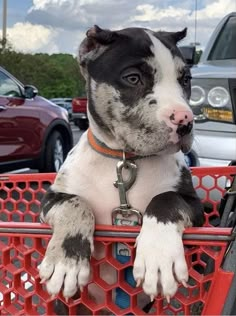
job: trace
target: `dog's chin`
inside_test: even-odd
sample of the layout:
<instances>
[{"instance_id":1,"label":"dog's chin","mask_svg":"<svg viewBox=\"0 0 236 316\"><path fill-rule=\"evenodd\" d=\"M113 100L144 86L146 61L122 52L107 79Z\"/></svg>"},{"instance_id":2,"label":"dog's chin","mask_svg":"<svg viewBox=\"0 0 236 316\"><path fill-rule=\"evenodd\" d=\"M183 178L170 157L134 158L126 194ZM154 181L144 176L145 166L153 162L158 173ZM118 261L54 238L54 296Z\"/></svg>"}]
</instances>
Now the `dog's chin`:
<instances>
[{"instance_id":1,"label":"dog's chin","mask_svg":"<svg viewBox=\"0 0 236 316\"><path fill-rule=\"evenodd\" d=\"M131 151L128 145L125 150L127 152L132 152L134 155L146 157L149 156L159 156L169 154L173 154L177 152L181 149L180 144L180 143L175 144L171 143L169 143L164 146L160 147L159 146L153 147L145 147Z\"/></svg>"},{"instance_id":2,"label":"dog's chin","mask_svg":"<svg viewBox=\"0 0 236 316\"><path fill-rule=\"evenodd\" d=\"M181 150L184 154L188 153L191 149L192 143L192 137L186 136L185 135L178 143L168 142L165 146L159 147L161 146L154 146L150 148L147 146L145 146L141 148L134 151L130 150L129 145L126 149L127 153L128 152L132 151L133 154L140 156L151 156L155 155L159 156L164 155L174 154L180 151Z\"/></svg>"}]
</instances>

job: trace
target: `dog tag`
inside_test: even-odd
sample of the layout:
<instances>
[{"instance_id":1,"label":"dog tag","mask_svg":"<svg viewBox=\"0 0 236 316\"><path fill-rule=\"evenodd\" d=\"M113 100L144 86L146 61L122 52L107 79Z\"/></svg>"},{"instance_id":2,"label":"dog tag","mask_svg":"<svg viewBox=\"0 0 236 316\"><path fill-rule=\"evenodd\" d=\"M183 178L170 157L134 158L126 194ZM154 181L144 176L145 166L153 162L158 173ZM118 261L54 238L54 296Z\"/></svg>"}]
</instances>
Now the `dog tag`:
<instances>
[{"instance_id":1,"label":"dog tag","mask_svg":"<svg viewBox=\"0 0 236 316\"><path fill-rule=\"evenodd\" d=\"M130 225L130 220L125 221L125 219L132 216L132 217L136 217L131 221L137 223L137 225L141 225L142 223L142 214L137 210L131 207L125 209L121 207L116 207L118 208L113 209L112 214L112 223L113 225L117 225L117 221L122 221L122 225L124 226L126 221L128 225L126 226L133 226L135 225ZM121 215L122 217L122 219L121 219L117 216Z\"/></svg>"}]
</instances>

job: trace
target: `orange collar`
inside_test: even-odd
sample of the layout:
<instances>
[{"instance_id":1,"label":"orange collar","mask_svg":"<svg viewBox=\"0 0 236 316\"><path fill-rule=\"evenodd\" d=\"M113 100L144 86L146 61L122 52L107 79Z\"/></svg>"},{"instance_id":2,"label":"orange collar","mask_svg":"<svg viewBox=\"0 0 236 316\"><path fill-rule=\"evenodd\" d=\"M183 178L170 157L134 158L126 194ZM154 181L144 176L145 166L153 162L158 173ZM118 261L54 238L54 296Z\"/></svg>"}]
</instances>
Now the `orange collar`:
<instances>
[{"instance_id":1,"label":"orange collar","mask_svg":"<svg viewBox=\"0 0 236 316\"><path fill-rule=\"evenodd\" d=\"M108 147L102 142L95 137L92 132L90 128L89 128L87 133L88 141L90 145L94 150L103 155L112 158L123 159L123 154L125 153L125 157L126 159L137 158L142 158L139 156L134 155L136 154L131 153L123 152L122 150L118 150L112 149Z\"/></svg>"}]
</instances>

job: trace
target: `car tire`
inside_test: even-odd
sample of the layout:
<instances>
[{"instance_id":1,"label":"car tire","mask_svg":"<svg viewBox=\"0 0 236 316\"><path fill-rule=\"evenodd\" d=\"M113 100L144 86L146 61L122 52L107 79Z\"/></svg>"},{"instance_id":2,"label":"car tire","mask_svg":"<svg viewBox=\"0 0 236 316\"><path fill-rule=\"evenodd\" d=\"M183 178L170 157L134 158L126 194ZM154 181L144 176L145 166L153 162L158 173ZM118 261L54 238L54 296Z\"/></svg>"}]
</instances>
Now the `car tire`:
<instances>
[{"instance_id":1,"label":"car tire","mask_svg":"<svg viewBox=\"0 0 236 316\"><path fill-rule=\"evenodd\" d=\"M88 129L88 120L86 119L78 119L74 122L76 123L74 124L78 126L80 130L84 130L83 131Z\"/></svg>"},{"instance_id":2,"label":"car tire","mask_svg":"<svg viewBox=\"0 0 236 316\"><path fill-rule=\"evenodd\" d=\"M56 131L53 131L51 135L49 137L46 144L44 158L44 164L43 171L46 172L58 172L66 157L67 153L66 145L62 136L60 132Z\"/></svg>"}]
</instances>

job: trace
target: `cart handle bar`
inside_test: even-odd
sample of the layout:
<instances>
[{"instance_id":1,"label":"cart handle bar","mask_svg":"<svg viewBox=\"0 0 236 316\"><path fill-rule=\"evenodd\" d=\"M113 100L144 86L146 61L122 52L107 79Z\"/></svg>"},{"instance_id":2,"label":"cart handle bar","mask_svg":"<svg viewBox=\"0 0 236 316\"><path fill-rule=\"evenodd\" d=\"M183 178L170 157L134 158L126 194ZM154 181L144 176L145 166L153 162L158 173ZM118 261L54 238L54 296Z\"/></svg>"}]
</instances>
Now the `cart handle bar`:
<instances>
[{"instance_id":1,"label":"cart handle bar","mask_svg":"<svg viewBox=\"0 0 236 316\"><path fill-rule=\"evenodd\" d=\"M189 228L185 229L183 236L183 240L222 241L231 241L236 239L236 231L231 228L199 227L194 228ZM28 235L43 235L48 236L52 235L53 230L49 226L45 224L35 223L28 223L0 222L0 235L9 234L13 236L21 234ZM98 237L121 238L135 238L139 235L140 227L117 227L106 225L97 225L95 231L94 236Z\"/></svg>"}]
</instances>

